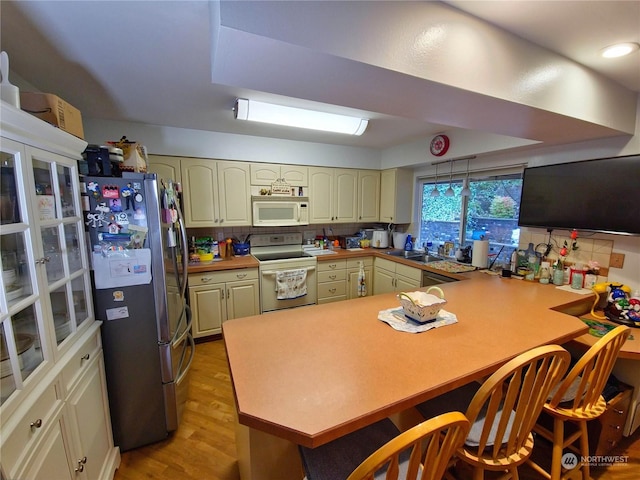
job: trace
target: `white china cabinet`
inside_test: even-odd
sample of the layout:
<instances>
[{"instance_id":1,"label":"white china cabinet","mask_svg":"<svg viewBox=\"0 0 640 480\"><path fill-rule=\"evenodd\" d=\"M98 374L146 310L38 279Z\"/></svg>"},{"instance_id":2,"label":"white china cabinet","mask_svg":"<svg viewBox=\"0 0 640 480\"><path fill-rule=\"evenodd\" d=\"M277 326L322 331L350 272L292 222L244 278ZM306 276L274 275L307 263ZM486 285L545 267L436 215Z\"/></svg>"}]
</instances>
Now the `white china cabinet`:
<instances>
[{"instance_id":1,"label":"white china cabinet","mask_svg":"<svg viewBox=\"0 0 640 480\"><path fill-rule=\"evenodd\" d=\"M113 445L99 327L94 317L80 196L77 161L86 146L85 142L3 102L1 106L0 170L0 243L2 276L0 280L0 346L1 352L0 445L2 478L46 478L92 480L112 478L120 460L118 449Z\"/></svg>"}]
</instances>

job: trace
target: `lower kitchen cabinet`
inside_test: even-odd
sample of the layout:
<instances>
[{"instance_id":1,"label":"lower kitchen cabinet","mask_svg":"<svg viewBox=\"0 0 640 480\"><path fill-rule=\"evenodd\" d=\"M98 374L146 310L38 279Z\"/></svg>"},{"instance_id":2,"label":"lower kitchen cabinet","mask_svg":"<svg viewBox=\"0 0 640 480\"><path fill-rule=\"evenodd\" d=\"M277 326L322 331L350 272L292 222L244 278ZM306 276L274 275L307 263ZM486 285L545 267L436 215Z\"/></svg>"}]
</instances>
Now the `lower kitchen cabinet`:
<instances>
[{"instance_id":1,"label":"lower kitchen cabinet","mask_svg":"<svg viewBox=\"0 0 640 480\"><path fill-rule=\"evenodd\" d=\"M373 257L360 257L362 258L347 259L347 299L358 298L358 279L360 262L364 263L365 278L366 292L365 296L372 296L374 291L373 286Z\"/></svg>"},{"instance_id":2,"label":"lower kitchen cabinet","mask_svg":"<svg viewBox=\"0 0 640 480\"><path fill-rule=\"evenodd\" d=\"M99 325L97 321L79 341L79 347L71 349L58 363L60 367L55 369L50 381L46 381L39 385L37 396L23 404L3 427L1 453L3 478L42 479L105 480L112 479L120 462L119 450L113 444Z\"/></svg>"},{"instance_id":3,"label":"lower kitchen cabinet","mask_svg":"<svg viewBox=\"0 0 640 480\"><path fill-rule=\"evenodd\" d=\"M192 313L193 337L197 338L221 333L221 327L223 322L229 319L260 314L260 306L258 272L258 268L251 268L195 274L190 274L188 278L190 307Z\"/></svg>"},{"instance_id":4,"label":"lower kitchen cabinet","mask_svg":"<svg viewBox=\"0 0 640 480\"><path fill-rule=\"evenodd\" d=\"M412 267L381 258L376 258L374 264L374 294L380 294L401 291L405 291L421 287L422 273L421 269Z\"/></svg>"},{"instance_id":5,"label":"lower kitchen cabinet","mask_svg":"<svg viewBox=\"0 0 640 480\"><path fill-rule=\"evenodd\" d=\"M318 288L317 292L318 298L317 303L320 304L344 300L347 298L346 289L346 274L347 260L342 259L333 261L322 261L317 263L317 280Z\"/></svg>"}]
</instances>

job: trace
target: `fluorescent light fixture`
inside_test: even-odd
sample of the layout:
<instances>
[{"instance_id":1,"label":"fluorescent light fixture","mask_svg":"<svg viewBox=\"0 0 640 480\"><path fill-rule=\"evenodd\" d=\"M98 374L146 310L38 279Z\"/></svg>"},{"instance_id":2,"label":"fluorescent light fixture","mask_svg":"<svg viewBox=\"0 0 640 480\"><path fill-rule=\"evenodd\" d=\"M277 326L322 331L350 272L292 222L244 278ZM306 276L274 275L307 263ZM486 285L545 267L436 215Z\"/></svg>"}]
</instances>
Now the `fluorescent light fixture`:
<instances>
[{"instance_id":1,"label":"fluorescent light fixture","mask_svg":"<svg viewBox=\"0 0 640 480\"><path fill-rule=\"evenodd\" d=\"M237 98L234 113L236 119L260 122L285 126L310 129L361 136L367 127L369 120L360 118L278 105L252 100Z\"/></svg>"},{"instance_id":2,"label":"fluorescent light fixture","mask_svg":"<svg viewBox=\"0 0 640 480\"><path fill-rule=\"evenodd\" d=\"M601 53L602 57L609 58L615 58L624 56L636 51L640 48L640 44L631 42L629 43L621 43L612 45L602 49Z\"/></svg>"}]
</instances>

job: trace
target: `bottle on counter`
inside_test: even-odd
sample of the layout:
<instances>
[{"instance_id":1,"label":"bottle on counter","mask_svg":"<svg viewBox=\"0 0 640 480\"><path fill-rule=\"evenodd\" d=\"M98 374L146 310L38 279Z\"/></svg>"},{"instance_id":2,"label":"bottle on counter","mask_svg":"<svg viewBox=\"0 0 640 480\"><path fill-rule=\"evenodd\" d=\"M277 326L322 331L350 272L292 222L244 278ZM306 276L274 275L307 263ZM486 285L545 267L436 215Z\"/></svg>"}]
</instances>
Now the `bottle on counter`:
<instances>
[{"instance_id":1,"label":"bottle on counter","mask_svg":"<svg viewBox=\"0 0 640 480\"><path fill-rule=\"evenodd\" d=\"M359 264L358 283L357 296L362 297L366 296L366 280L365 275L364 264L361 260Z\"/></svg>"},{"instance_id":2,"label":"bottle on counter","mask_svg":"<svg viewBox=\"0 0 640 480\"><path fill-rule=\"evenodd\" d=\"M552 281L554 285L558 286L562 286L564 283L564 271L562 267L562 263L558 259L554 265L554 267Z\"/></svg>"},{"instance_id":3,"label":"bottle on counter","mask_svg":"<svg viewBox=\"0 0 640 480\"><path fill-rule=\"evenodd\" d=\"M510 269L512 273L516 273L517 269L518 259L517 249L514 249L511 255L510 260Z\"/></svg>"},{"instance_id":4,"label":"bottle on counter","mask_svg":"<svg viewBox=\"0 0 640 480\"><path fill-rule=\"evenodd\" d=\"M539 282L542 284L549 284L551 279L550 266L549 262L546 262L546 261L541 263L540 271L539 276Z\"/></svg>"},{"instance_id":5,"label":"bottle on counter","mask_svg":"<svg viewBox=\"0 0 640 480\"><path fill-rule=\"evenodd\" d=\"M404 250L407 251L412 251L413 249L413 244L411 238L411 234L408 234L405 241Z\"/></svg>"}]
</instances>

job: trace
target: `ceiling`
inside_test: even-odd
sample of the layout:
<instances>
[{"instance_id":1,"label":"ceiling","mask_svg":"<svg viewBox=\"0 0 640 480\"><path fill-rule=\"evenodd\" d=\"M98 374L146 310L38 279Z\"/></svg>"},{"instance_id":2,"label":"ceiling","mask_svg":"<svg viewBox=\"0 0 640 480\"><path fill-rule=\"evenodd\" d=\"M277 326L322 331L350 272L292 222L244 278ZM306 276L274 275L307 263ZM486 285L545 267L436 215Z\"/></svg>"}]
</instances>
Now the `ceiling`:
<instances>
[{"instance_id":1,"label":"ceiling","mask_svg":"<svg viewBox=\"0 0 640 480\"><path fill-rule=\"evenodd\" d=\"M626 129L581 118L542 105L539 91L517 92L511 86L518 80L500 67L506 59L524 69L529 57L565 62L569 59L579 63L576 74L593 76L594 81L617 93L640 92L640 51L625 58L606 61L597 56L602 47L621 41L640 42L640 1L556 1L340 2L317 2L95 1L1 1L1 48L9 53L11 72L38 90L55 93L82 111L84 119L100 119L380 149L428 138L439 132L470 131L555 144L631 133ZM371 120L366 133L357 137L241 122L233 118L232 107L237 96L332 112L361 115ZM515 55L488 45L495 38L483 37L486 58L464 59L452 66L452 44L472 45L473 41L459 36L441 46L433 32L443 32L458 21L479 30L479 18L500 28L499 41L513 43L525 55ZM432 28L419 38L431 55L410 56L409 37L427 18ZM438 68L464 83L457 84L438 74ZM433 74L413 71L419 66ZM475 92L472 81L484 86Z\"/></svg>"}]
</instances>

